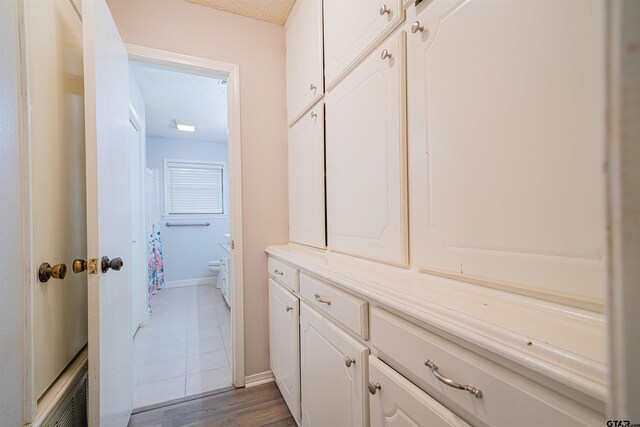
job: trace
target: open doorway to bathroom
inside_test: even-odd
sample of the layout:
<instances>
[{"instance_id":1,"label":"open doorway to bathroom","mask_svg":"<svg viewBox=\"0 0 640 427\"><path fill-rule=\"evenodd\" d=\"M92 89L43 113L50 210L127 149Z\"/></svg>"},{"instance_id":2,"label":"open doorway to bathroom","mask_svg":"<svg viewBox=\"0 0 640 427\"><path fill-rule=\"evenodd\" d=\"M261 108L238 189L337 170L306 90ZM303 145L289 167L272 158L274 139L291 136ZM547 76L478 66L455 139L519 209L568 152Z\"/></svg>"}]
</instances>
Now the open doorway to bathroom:
<instances>
[{"instance_id":1,"label":"open doorway to bathroom","mask_svg":"<svg viewBox=\"0 0 640 427\"><path fill-rule=\"evenodd\" d=\"M132 214L132 226L135 234L142 238L132 240L132 272L135 276L133 294L132 334L134 338L134 409L155 406L233 386L232 372L234 351L232 344L231 305L233 300L230 269L231 248L227 79L195 74L147 63L131 61L130 66L130 116L129 131L132 154L132 205L137 207Z\"/></svg>"}]
</instances>

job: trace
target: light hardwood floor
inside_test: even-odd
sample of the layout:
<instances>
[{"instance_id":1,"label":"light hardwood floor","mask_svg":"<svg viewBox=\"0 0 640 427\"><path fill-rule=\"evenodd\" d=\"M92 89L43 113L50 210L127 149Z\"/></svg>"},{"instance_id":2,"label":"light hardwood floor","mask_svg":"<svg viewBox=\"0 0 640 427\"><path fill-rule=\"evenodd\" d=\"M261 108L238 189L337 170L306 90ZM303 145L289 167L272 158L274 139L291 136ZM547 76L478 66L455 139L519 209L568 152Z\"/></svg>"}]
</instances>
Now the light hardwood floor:
<instances>
[{"instance_id":1,"label":"light hardwood floor","mask_svg":"<svg viewBox=\"0 0 640 427\"><path fill-rule=\"evenodd\" d=\"M132 416L129 427L149 427L170 426L174 427L189 426L213 427L218 426L265 426L274 427L297 426L290 413L275 383L271 383L251 388L236 389L136 414Z\"/></svg>"}]
</instances>

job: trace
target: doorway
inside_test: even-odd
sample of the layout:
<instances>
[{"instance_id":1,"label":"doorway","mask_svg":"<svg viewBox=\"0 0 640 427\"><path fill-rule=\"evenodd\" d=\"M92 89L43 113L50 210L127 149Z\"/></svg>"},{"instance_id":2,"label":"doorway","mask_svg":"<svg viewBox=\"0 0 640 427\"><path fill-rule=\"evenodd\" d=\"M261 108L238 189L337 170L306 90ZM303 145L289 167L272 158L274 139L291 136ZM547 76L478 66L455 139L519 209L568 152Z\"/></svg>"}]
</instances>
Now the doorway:
<instances>
[{"instance_id":1,"label":"doorway","mask_svg":"<svg viewBox=\"0 0 640 427\"><path fill-rule=\"evenodd\" d=\"M226 387L244 385L243 346L236 346L241 331L236 308L242 300L242 292L234 292L239 284L237 247L241 233L239 212L233 207L238 205L239 182L234 182L234 176L239 177L239 163L232 158L235 149L239 161L239 137L234 138L230 109L237 100L227 91L231 72L189 67L167 60L163 62L153 58L136 56L130 58L130 131L132 183L132 274L134 278L133 297L132 334L134 338L134 408L138 409L205 394Z\"/></svg>"}]
</instances>

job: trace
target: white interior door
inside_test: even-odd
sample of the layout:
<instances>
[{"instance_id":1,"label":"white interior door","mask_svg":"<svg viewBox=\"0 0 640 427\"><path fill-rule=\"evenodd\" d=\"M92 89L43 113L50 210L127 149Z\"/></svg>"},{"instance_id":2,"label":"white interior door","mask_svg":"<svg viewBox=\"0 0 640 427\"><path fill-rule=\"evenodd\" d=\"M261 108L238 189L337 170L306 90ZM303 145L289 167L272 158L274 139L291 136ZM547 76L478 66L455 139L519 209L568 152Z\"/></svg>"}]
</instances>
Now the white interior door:
<instances>
[{"instance_id":1,"label":"white interior door","mask_svg":"<svg viewBox=\"0 0 640 427\"><path fill-rule=\"evenodd\" d=\"M89 369L89 412L90 424L96 426L127 426L132 408L132 376L133 372L131 322L132 310L131 274L126 271L131 265L130 153L128 135L129 119L128 78L128 57L105 0L84 0L82 4L83 14L83 37L85 84L85 109L87 184L87 247L89 260L88 291ZM105 256L111 258L121 257L124 263L123 271L109 270L103 273L99 261Z\"/></svg>"},{"instance_id":2,"label":"white interior door","mask_svg":"<svg viewBox=\"0 0 640 427\"><path fill-rule=\"evenodd\" d=\"M31 144L33 246L36 270L41 263L66 265L66 276L37 282L34 286L34 321L35 397L40 398L87 342L87 280L85 274L74 274L71 270L73 260L86 255L84 122L83 111L82 22L68 0L41 2L25 1L25 36L27 52L27 68L30 132L29 136Z\"/></svg>"}]
</instances>

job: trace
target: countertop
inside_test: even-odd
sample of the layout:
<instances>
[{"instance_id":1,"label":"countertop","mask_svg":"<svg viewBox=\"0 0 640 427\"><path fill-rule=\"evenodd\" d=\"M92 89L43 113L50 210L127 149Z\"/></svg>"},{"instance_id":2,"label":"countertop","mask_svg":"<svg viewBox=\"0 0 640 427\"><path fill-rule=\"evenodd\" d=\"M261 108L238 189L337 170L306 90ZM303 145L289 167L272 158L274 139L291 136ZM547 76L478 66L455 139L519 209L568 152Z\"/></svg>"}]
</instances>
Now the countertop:
<instances>
[{"instance_id":1,"label":"countertop","mask_svg":"<svg viewBox=\"0 0 640 427\"><path fill-rule=\"evenodd\" d=\"M487 357L500 360L517 371L543 383L551 381L556 389L566 387L571 391L578 391L587 403L603 407L607 395L606 354L606 317L601 314L503 291L418 272L414 270L382 264L350 256L295 244L268 246L266 251L269 255L298 266L305 271L369 300L374 304L408 316L418 324L463 342L470 348Z\"/></svg>"}]
</instances>

